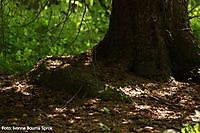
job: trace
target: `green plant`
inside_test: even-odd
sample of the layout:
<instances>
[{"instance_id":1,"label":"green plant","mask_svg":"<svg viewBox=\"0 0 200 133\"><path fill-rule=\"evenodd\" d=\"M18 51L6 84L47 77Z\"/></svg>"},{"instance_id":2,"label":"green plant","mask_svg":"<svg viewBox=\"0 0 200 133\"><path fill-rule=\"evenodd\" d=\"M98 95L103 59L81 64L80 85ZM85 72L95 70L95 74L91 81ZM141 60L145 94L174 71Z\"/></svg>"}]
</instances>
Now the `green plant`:
<instances>
[{"instance_id":1,"label":"green plant","mask_svg":"<svg viewBox=\"0 0 200 133\"><path fill-rule=\"evenodd\" d=\"M103 123L98 123L99 128L104 132L108 132L112 130L108 127L108 126Z\"/></svg>"},{"instance_id":2,"label":"green plant","mask_svg":"<svg viewBox=\"0 0 200 133\"><path fill-rule=\"evenodd\" d=\"M200 112L197 110L195 110L195 114L192 116L191 117L193 122L188 124L185 124L183 128L181 129L181 133L200 133L200 122L199 124L200 118Z\"/></svg>"},{"instance_id":3,"label":"green plant","mask_svg":"<svg viewBox=\"0 0 200 133\"><path fill-rule=\"evenodd\" d=\"M64 0L54 3L51 1L42 0L36 1L31 0L26 2L22 1L14 1L4 0L0 10L1 17L0 21L1 31L0 40L3 41L1 49L0 62L0 73L12 73L25 72L31 69L34 64L40 59L48 55L67 55L78 54L87 50L87 49L92 47L101 40L106 32L108 25L108 15L104 12L106 12L99 2L100 1L88 0L84 1ZM107 6L112 4L110 0L105 0L104 2Z\"/></svg>"},{"instance_id":4,"label":"green plant","mask_svg":"<svg viewBox=\"0 0 200 133\"><path fill-rule=\"evenodd\" d=\"M106 114L110 114L110 110L106 107L103 107L100 111Z\"/></svg>"},{"instance_id":5,"label":"green plant","mask_svg":"<svg viewBox=\"0 0 200 133\"><path fill-rule=\"evenodd\" d=\"M181 133L200 133L200 124L199 123L195 123L193 124L187 124L181 129Z\"/></svg>"},{"instance_id":6,"label":"green plant","mask_svg":"<svg viewBox=\"0 0 200 133\"><path fill-rule=\"evenodd\" d=\"M196 38L200 40L200 1L198 0L188 0L188 13L190 21L190 24L192 28L194 34Z\"/></svg>"}]
</instances>

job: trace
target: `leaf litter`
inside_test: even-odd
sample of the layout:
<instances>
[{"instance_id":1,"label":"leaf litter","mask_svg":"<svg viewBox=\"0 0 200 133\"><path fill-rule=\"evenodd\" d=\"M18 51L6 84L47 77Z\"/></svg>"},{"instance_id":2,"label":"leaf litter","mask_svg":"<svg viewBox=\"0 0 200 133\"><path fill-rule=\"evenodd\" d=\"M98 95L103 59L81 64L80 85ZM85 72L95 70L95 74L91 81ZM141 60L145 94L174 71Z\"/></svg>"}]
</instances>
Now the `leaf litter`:
<instances>
[{"instance_id":1,"label":"leaf litter","mask_svg":"<svg viewBox=\"0 0 200 133\"><path fill-rule=\"evenodd\" d=\"M183 124L189 123L195 120L199 122L199 118L196 114L200 111L200 86L193 83L181 82L177 81L173 78L167 82L137 82L139 81L129 82L122 86L118 86L119 89L131 98L131 102L127 102L111 100L103 100L98 97L88 98L81 98L75 97L70 103L66 104L73 95L61 90L51 89L35 85L29 84L28 79L16 76L2 75L0 78L0 126L16 126L20 127L27 126L43 126L47 125L52 127L53 132L58 133L62 132L77 133L95 133L102 132L125 133L151 133L149 132L156 133L171 129L178 131L183 127ZM7 132L1 129L0 129L0 132ZM36 133L42 131L32 131Z\"/></svg>"}]
</instances>

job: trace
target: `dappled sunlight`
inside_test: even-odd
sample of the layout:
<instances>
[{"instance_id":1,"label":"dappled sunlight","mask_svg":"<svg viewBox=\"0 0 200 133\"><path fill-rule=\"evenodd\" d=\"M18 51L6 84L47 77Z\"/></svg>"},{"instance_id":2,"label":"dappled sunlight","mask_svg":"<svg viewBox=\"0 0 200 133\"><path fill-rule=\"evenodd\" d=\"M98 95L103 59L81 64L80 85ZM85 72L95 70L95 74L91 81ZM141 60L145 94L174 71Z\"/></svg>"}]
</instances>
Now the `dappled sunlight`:
<instances>
[{"instance_id":1,"label":"dappled sunlight","mask_svg":"<svg viewBox=\"0 0 200 133\"><path fill-rule=\"evenodd\" d=\"M57 113L61 113L67 110L65 109L67 108L57 108L59 107L55 108L54 112Z\"/></svg>"},{"instance_id":2,"label":"dappled sunlight","mask_svg":"<svg viewBox=\"0 0 200 133\"><path fill-rule=\"evenodd\" d=\"M144 83L140 85L136 84L137 85L133 84L127 86L121 87L119 89L134 99L134 98L139 97L144 97L145 100L149 99L149 100L151 99L158 104L169 105L178 105L182 107L189 106L191 106L195 104L195 102L192 95L195 94L198 98L198 90L194 89L199 87L200 86L196 85L193 87L189 86L191 85L187 83L179 82L174 80L172 81L168 83L150 83L144 84Z\"/></svg>"},{"instance_id":3,"label":"dappled sunlight","mask_svg":"<svg viewBox=\"0 0 200 133\"><path fill-rule=\"evenodd\" d=\"M11 1L5 0L0 2L0 12L1 16L0 27L0 43L0 73L14 73L17 75L0 75L0 132L14 131L39 133L45 131L55 133L163 133L171 132L176 133L181 131L186 123L200 122L200 87L199 83L200 77L199 43L195 38L190 27L193 27L193 31L197 33L200 25L196 18L190 17L200 16L199 9L200 11L199 3L190 0L187 2L184 0L175 1L171 0L162 1L156 0L152 1L122 0L100 0L96 1L92 0L32 0L28 1L24 0ZM190 19L192 23L188 23Z\"/></svg>"},{"instance_id":4,"label":"dappled sunlight","mask_svg":"<svg viewBox=\"0 0 200 133\"><path fill-rule=\"evenodd\" d=\"M138 86L140 85L135 85L137 86L132 87L134 86L129 86L125 87L121 88L123 87L118 88L126 94L132 97L138 97L142 95L143 94L149 94L150 93L147 89L143 89L145 88Z\"/></svg>"},{"instance_id":5,"label":"dappled sunlight","mask_svg":"<svg viewBox=\"0 0 200 133\"><path fill-rule=\"evenodd\" d=\"M164 87L162 88L157 90L153 90L152 93L154 93L163 97L166 96L170 96L176 93L178 89L178 87Z\"/></svg>"},{"instance_id":6,"label":"dappled sunlight","mask_svg":"<svg viewBox=\"0 0 200 133\"><path fill-rule=\"evenodd\" d=\"M33 89L33 85L29 85L26 81L19 81L21 82L17 81L13 81L9 86L5 86L0 89L0 92L8 92L12 91L16 93L20 93L26 96L31 96L32 95L29 91Z\"/></svg>"},{"instance_id":7,"label":"dappled sunlight","mask_svg":"<svg viewBox=\"0 0 200 133\"><path fill-rule=\"evenodd\" d=\"M151 109L152 107L148 105L135 105L136 110L139 110L137 111L147 109Z\"/></svg>"},{"instance_id":8,"label":"dappled sunlight","mask_svg":"<svg viewBox=\"0 0 200 133\"><path fill-rule=\"evenodd\" d=\"M159 107L152 105L145 105L139 104L141 105L135 104L135 111L142 111L146 110L146 114L147 112L151 114L148 114L154 119L177 119L182 117L181 111L180 113L179 110L171 110L166 107ZM129 112L129 115L136 115L135 113L131 112Z\"/></svg>"},{"instance_id":9,"label":"dappled sunlight","mask_svg":"<svg viewBox=\"0 0 200 133\"><path fill-rule=\"evenodd\" d=\"M200 119L194 114L195 110L198 110L200 106L200 102L198 99L199 86L195 84L190 84L176 81L163 83L155 82L140 83L138 82L130 82L120 86L116 86L110 82L110 83L105 84L105 89L116 89L131 97L131 99L128 103L121 101L115 101L115 99L109 100L104 100L99 97L79 99L80 98L70 95L63 90L54 90L46 88L43 88L29 84L26 80L15 80L6 85L2 84L0 91L0 96L1 106L6 110L0 110L0 114L10 114L8 115L4 115L3 120L3 124L8 123L15 123L18 125L23 126L25 120L27 125L36 124L47 123L52 126L54 131L58 131L64 128L68 131L76 132L79 131L87 131L85 132L93 131L100 132L103 130L107 130L127 132L131 131L134 132L158 132L162 129L174 128L173 129L181 128L182 124L196 120ZM112 92L109 97L115 97ZM121 95L122 99L126 96L121 94ZM11 110L17 110L14 112Z\"/></svg>"},{"instance_id":10,"label":"dappled sunlight","mask_svg":"<svg viewBox=\"0 0 200 133\"><path fill-rule=\"evenodd\" d=\"M58 67L62 65L64 63L62 61L58 60L53 60L55 61L48 60L47 62L49 65L48 64L49 68L49 69L54 68L56 68L56 65ZM70 64L64 64L68 66Z\"/></svg>"},{"instance_id":11,"label":"dappled sunlight","mask_svg":"<svg viewBox=\"0 0 200 133\"><path fill-rule=\"evenodd\" d=\"M178 110L178 112L170 110L166 108L162 108L156 107L157 108L154 107L151 112L159 119L177 119L182 117L181 111L180 113Z\"/></svg>"}]
</instances>

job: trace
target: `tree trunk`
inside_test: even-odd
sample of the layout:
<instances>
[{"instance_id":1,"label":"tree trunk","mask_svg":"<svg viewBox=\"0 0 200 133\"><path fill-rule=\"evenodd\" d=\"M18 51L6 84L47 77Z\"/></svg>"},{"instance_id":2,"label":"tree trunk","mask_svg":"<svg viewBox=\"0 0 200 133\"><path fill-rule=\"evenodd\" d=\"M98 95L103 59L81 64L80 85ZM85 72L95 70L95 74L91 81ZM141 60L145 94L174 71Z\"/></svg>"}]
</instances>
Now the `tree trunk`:
<instances>
[{"instance_id":1,"label":"tree trunk","mask_svg":"<svg viewBox=\"0 0 200 133\"><path fill-rule=\"evenodd\" d=\"M195 68L199 68L200 63L199 50L198 46L192 34L188 19L187 12L187 3L183 0L156 0L152 1L148 0L113 0L112 7L112 12L110 18L110 22L108 31L106 35L102 41L94 48L93 54L94 60L98 63L102 63L106 65L119 66L128 72L132 71L141 76L156 79L165 79L172 75L179 78L181 77L185 77L187 72Z\"/></svg>"}]
</instances>

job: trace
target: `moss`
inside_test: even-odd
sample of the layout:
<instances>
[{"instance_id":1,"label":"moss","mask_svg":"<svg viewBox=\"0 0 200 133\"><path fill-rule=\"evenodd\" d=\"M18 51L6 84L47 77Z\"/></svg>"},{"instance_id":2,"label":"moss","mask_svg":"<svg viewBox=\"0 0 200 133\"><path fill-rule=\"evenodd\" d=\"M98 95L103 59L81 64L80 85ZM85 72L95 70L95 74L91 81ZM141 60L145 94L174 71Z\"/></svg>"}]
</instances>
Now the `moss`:
<instances>
[{"instance_id":1,"label":"moss","mask_svg":"<svg viewBox=\"0 0 200 133\"><path fill-rule=\"evenodd\" d=\"M65 91L74 94L78 92L78 95L82 97L87 97L96 96L101 89L103 89L103 83L102 83L93 77L91 73L84 72L84 70L80 68L75 68L70 67L72 68L59 68L52 70L47 71L46 73L42 73L40 76L39 80L41 84L50 88L56 89L60 90L61 89L67 90Z\"/></svg>"}]
</instances>

